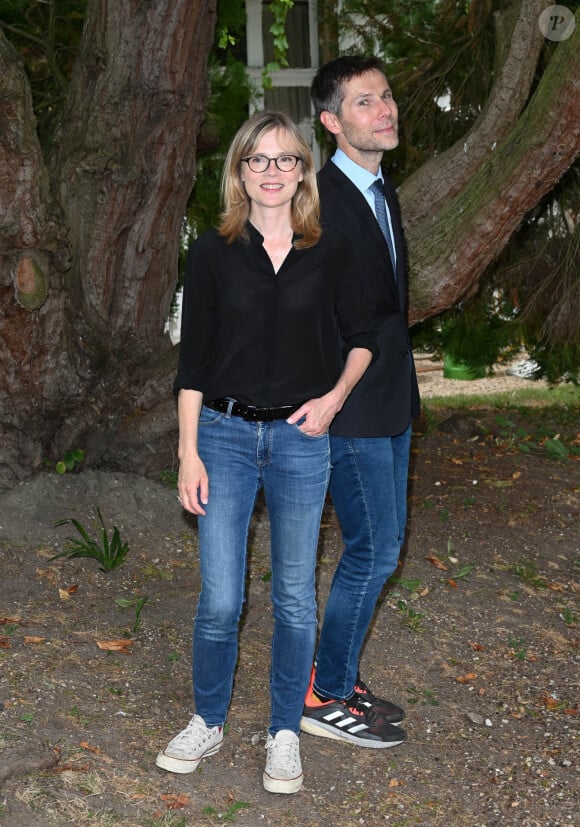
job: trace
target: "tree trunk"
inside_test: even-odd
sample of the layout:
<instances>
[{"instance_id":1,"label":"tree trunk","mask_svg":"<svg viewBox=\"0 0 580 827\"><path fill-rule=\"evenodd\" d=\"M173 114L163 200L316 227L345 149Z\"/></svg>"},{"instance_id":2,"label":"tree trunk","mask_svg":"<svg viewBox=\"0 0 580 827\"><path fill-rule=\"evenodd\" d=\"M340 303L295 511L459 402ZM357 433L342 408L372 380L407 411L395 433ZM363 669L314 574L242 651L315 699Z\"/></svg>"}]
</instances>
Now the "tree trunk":
<instances>
[{"instance_id":1,"label":"tree trunk","mask_svg":"<svg viewBox=\"0 0 580 827\"><path fill-rule=\"evenodd\" d=\"M206 67L215 21L215 0L89 0L82 40L61 125L50 157L44 161L35 134L28 86L19 59L0 32L0 98L1 116L0 197L2 204L0 287L2 293L0 401L0 486L9 486L47 461L55 462L70 448L83 448L90 464L107 463L130 470L164 466L170 457L173 441L167 434L172 409L171 382L177 358L163 329L176 283L180 230L193 180L197 137L207 93Z\"/></svg>"}]
</instances>

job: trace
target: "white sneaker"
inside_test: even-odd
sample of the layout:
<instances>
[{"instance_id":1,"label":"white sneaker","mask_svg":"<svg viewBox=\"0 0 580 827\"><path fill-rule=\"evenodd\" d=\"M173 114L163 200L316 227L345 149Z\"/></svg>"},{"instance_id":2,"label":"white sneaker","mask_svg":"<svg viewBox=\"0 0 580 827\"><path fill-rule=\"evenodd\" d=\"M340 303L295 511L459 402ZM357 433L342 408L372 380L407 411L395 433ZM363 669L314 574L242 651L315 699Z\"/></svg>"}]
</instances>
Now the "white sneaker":
<instances>
[{"instance_id":1,"label":"white sneaker","mask_svg":"<svg viewBox=\"0 0 580 827\"><path fill-rule=\"evenodd\" d=\"M263 783L265 790L269 792L290 794L296 792L302 787L303 777L299 751L299 742L298 735L289 730L280 730L275 737L268 733L266 744L267 755L266 766L263 776Z\"/></svg>"},{"instance_id":2,"label":"white sneaker","mask_svg":"<svg viewBox=\"0 0 580 827\"><path fill-rule=\"evenodd\" d=\"M223 742L223 727L219 726L208 728L200 715L194 715L187 727L171 740L166 749L158 754L156 760L156 766L171 772L184 774L193 772L197 767L202 759L218 752Z\"/></svg>"}]
</instances>

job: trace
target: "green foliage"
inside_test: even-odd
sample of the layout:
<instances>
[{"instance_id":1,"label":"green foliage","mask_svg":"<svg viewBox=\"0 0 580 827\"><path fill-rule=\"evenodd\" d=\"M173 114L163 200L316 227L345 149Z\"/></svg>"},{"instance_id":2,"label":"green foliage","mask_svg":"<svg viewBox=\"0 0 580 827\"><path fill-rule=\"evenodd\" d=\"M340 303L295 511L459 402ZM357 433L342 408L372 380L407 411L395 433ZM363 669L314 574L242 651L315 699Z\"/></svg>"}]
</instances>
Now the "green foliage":
<instances>
[{"instance_id":1,"label":"green foliage","mask_svg":"<svg viewBox=\"0 0 580 827\"><path fill-rule=\"evenodd\" d=\"M217 223L221 207L221 175L223 163L227 150L236 131L248 116L248 107L252 94L252 90L246 71L246 65L227 55L223 64L219 62L217 56L213 53L208 66L208 74L211 92L207 107L203 131L208 137L209 146L198 153L195 183L188 204L186 218L186 229L183 235L183 252L187 249L192 237L196 237L204 231Z\"/></svg>"},{"instance_id":2,"label":"green foliage","mask_svg":"<svg viewBox=\"0 0 580 827\"><path fill-rule=\"evenodd\" d=\"M143 608L149 599L148 594L141 597L129 598L116 598L115 603L121 608L134 608L135 614L135 618L132 629L133 633L137 633L141 625L140 615Z\"/></svg>"},{"instance_id":3,"label":"green foliage","mask_svg":"<svg viewBox=\"0 0 580 827\"><path fill-rule=\"evenodd\" d=\"M101 527L100 540L96 540L89 535L87 531L79 521L73 518L65 519L56 522L55 526L70 524L74 526L82 539L67 537L70 546L50 558L49 562L59 558L73 559L78 558L88 558L98 560L102 571L109 572L120 567L124 561L129 549L129 544L122 542L118 528L114 525L111 540L108 535L100 509L97 506L96 510Z\"/></svg>"},{"instance_id":4,"label":"green foliage","mask_svg":"<svg viewBox=\"0 0 580 827\"><path fill-rule=\"evenodd\" d=\"M162 469L159 474L159 481L165 486L172 489L177 488L178 473L176 470L168 469Z\"/></svg>"},{"instance_id":5,"label":"green foliage","mask_svg":"<svg viewBox=\"0 0 580 827\"><path fill-rule=\"evenodd\" d=\"M510 567L511 571L521 580L527 584L537 589L545 589L547 586L546 578L538 574L536 564L530 560L524 560L514 564Z\"/></svg>"},{"instance_id":6,"label":"green foliage","mask_svg":"<svg viewBox=\"0 0 580 827\"><path fill-rule=\"evenodd\" d=\"M424 322L412 330L412 346L433 353L441 359L445 354L458 363L463 363L475 369L484 368L486 372L492 373L493 366L500 358L507 359L516 354L521 347L522 336L521 328L506 294L499 294L487 288L476 299L466 302Z\"/></svg>"},{"instance_id":7,"label":"green foliage","mask_svg":"<svg viewBox=\"0 0 580 827\"><path fill-rule=\"evenodd\" d=\"M262 81L264 88L272 88L271 73L288 66L287 53L289 45L286 34L286 18L289 11L294 6L294 0L270 0L268 7L273 19L268 31L273 35L274 57L274 61L267 64L264 68L262 76Z\"/></svg>"},{"instance_id":8,"label":"green foliage","mask_svg":"<svg viewBox=\"0 0 580 827\"><path fill-rule=\"evenodd\" d=\"M225 812L220 812L211 805L206 807L202 810L203 814L211 816L220 821L229 822L234 822L236 814L239 810L250 808L250 804L243 801L234 801Z\"/></svg>"},{"instance_id":9,"label":"green foliage","mask_svg":"<svg viewBox=\"0 0 580 827\"><path fill-rule=\"evenodd\" d=\"M416 611L408 605L407 601L403 599L399 599L396 604L398 609L404 620L405 625L412 631L419 633L423 631L422 614Z\"/></svg>"},{"instance_id":10,"label":"green foliage","mask_svg":"<svg viewBox=\"0 0 580 827\"><path fill-rule=\"evenodd\" d=\"M4 32L21 55L31 86L34 110L37 119L39 139L43 147L50 143L65 100L72 68L82 32L86 0L0 0L0 24Z\"/></svg>"},{"instance_id":11,"label":"green foliage","mask_svg":"<svg viewBox=\"0 0 580 827\"><path fill-rule=\"evenodd\" d=\"M60 475L64 475L68 471L74 470L76 466L80 465L85 460L85 452L81 449L75 449L66 452L61 460L56 463L55 469Z\"/></svg>"}]
</instances>

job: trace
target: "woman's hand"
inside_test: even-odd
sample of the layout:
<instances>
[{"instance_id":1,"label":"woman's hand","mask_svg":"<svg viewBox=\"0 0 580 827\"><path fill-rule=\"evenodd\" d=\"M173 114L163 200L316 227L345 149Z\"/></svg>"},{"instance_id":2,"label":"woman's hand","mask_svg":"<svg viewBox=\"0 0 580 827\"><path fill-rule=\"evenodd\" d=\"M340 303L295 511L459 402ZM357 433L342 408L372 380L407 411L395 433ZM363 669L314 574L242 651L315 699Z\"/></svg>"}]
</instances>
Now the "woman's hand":
<instances>
[{"instance_id":1,"label":"woman's hand","mask_svg":"<svg viewBox=\"0 0 580 827\"><path fill-rule=\"evenodd\" d=\"M209 492L209 485L207 473L204 465L198 455L191 455L181 459L178 478L178 499L185 510L197 515L205 515L204 506L208 504Z\"/></svg>"},{"instance_id":2,"label":"woman's hand","mask_svg":"<svg viewBox=\"0 0 580 827\"><path fill-rule=\"evenodd\" d=\"M333 390L321 397L312 399L306 402L286 420L290 424L295 424L304 417L304 422L297 426L301 431L309 436L319 436L327 432L333 419L342 406L343 400L336 390Z\"/></svg>"}]
</instances>

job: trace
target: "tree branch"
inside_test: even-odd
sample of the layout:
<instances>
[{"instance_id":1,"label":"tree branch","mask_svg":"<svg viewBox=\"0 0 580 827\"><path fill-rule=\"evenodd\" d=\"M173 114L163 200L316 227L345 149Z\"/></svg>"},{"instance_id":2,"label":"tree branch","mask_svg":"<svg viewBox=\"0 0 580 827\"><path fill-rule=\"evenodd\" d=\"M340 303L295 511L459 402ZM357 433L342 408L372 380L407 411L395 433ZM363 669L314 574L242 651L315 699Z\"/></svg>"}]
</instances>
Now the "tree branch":
<instances>
[{"instance_id":1,"label":"tree branch","mask_svg":"<svg viewBox=\"0 0 580 827\"><path fill-rule=\"evenodd\" d=\"M406 223L411 226L429 215L434 215L465 186L489 156L515 125L528 98L539 54L544 41L537 22L546 0L520 0L514 5L520 9L515 16L513 5L502 22L504 31L500 42L510 41L502 67L497 70L495 82L487 102L479 117L467 135L447 151L425 163L401 187L399 193L403 215Z\"/></svg>"},{"instance_id":2,"label":"tree branch","mask_svg":"<svg viewBox=\"0 0 580 827\"><path fill-rule=\"evenodd\" d=\"M479 277L503 248L523 217L555 184L580 153L580 124L577 117L580 106L580 25L571 37L559 44L532 99L505 141L493 152L464 188L433 217L426 217L409 228L407 235L411 253L412 281L412 321L421 320L453 305L477 284Z\"/></svg>"}]
</instances>

